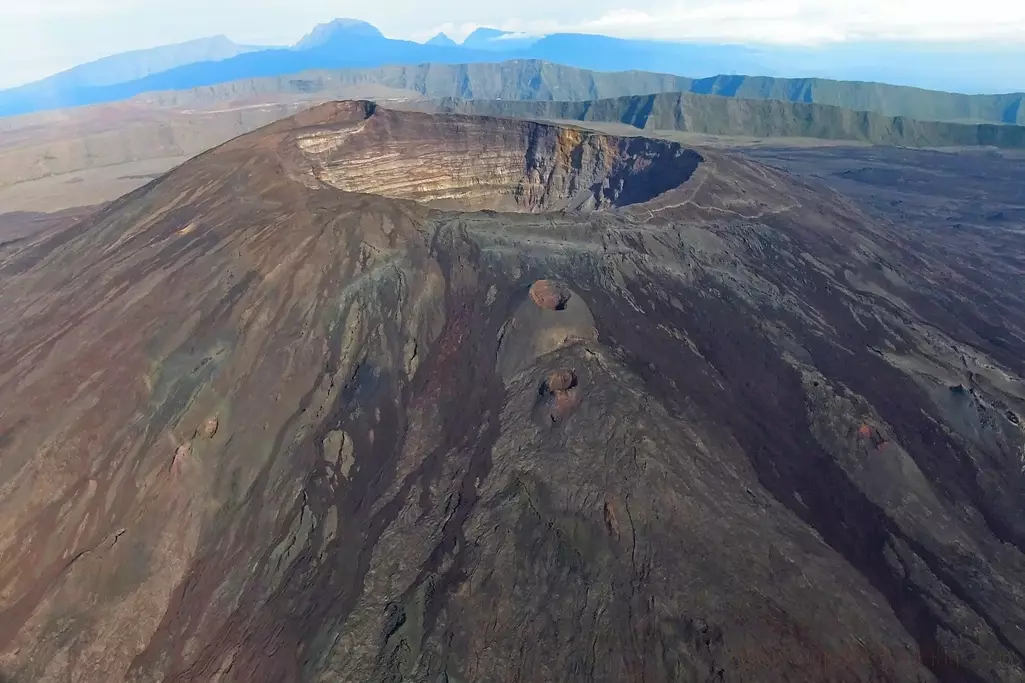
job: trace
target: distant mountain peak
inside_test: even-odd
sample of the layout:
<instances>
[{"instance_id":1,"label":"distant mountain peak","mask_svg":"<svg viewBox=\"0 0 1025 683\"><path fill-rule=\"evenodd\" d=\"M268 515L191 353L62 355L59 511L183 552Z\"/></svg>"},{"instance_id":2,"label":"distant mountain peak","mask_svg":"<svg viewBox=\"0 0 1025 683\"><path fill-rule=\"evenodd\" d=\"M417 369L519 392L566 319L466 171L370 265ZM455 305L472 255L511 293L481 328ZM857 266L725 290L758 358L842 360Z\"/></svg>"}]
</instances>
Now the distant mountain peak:
<instances>
[{"instance_id":1,"label":"distant mountain peak","mask_svg":"<svg viewBox=\"0 0 1025 683\"><path fill-rule=\"evenodd\" d=\"M348 18L339 18L327 23L320 24L295 45L296 49L309 49L319 47L341 36L368 38L384 38L383 34L373 25L365 21Z\"/></svg>"},{"instance_id":2,"label":"distant mountain peak","mask_svg":"<svg viewBox=\"0 0 1025 683\"><path fill-rule=\"evenodd\" d=\"M469 34L461 43L464 47L473 47L488 43L510 33L502 30L485 27L479 27Z\"/></svg>"},{"instance_id":3,"label":"distant mountain peak","mask_svg":"<svg viewBox=\"0 0 1025 683\"><path fill-rule=\"evenodd\" d=\"M481 27L476 29L465 38L461 44L463 47L482 50L501 51L521 49L529 46L538 41L539 36L530 36L522 33L518 33L485 27Z\"/></svg>"},{"instance_id":4,"label":"distant mountain peak","mask_svg":"<svg viewBox=\"0 0 1025 683\"><path fill-rule=\"evenodd\" d=\"M443 32L440 32L424 43L428 45L446 47L456 47L458 44Z\"/></svg>"},{"instance_id":5,"label":"distant mountain peak","mask_svg":"<svg viewBox=\"0 0 1025 683\"><path fill-rule=\"evenodd\" d=\"M479 27L472 32L464 39L463 44L464 44L481 40L492 40L504 35L511 33L512 32L486 27Z\"/></svg>"}]
</instances>

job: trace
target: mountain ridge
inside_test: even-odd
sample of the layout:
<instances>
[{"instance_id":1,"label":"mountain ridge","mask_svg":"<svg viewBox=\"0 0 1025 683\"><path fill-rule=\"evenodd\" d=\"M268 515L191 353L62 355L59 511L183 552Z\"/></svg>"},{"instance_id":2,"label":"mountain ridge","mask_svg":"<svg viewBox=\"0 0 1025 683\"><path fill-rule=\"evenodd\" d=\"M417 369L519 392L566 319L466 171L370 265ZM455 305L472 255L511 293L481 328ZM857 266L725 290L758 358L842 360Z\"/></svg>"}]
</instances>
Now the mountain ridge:
<instances>
[{"instance_id":1,"label":"mountain ridge","mask_svg":"<svg viewBox=\"0 0 1025 683\"><path fill-rule=\"evenodd\" d=\"M545 36L518 36L512 32L484 27L480 27L471 32L460 44L464 48L499 51L514 51L528 48Z\"/></svg>"},{"instance_id":2,"label":"mountain ridge","mask_svg":"<svg viewBox=\"0 0 1025 683\"><path fill-rule=\"evenodd\" d=\"M929 120L975 123L979 122L1025 124L1025 92L973 95L862 81L848 81L820 78L776 78L756 76L719 76L694 80L689 91L696 94L711 94L731 97L769 99L830 105L852 110L871 111L890 116L906 116Z\"/></svg>"},{"instance_id":3,"label":"mountain ridge","mask_svg":"<svg viewBox=\"0 0 1025 683\"><path fill-rule=\"evenodd\" d=\"M453 47L459 45L454 41L448 35L443 32L439 32L425 42L425 44L449 47Z\"/></svg>"},{"instance_id":4,"label":"mountain ridge","mask_svg":"<svg viewBox=\"0 0 1025 683\"><path fill-rule=\"evenodd\" d=\"M135 50L103 57L68 69L43 79L0 91L0 115L3 115L3 101L17 101L18 97L39 103L39 107L48 107L47 101L60 102L60 92L79 89L100 88L137 80L181 66L197 62L222 60L250 52L256 52L267 48L260 46L249 46L236 44L224 35L220 35L150 48Z\"/></svg>"},{"instance_id":5,"label":"mountain ridge","mask_svg":"<svg viewBox=\"0 0 1025 683\"><path fill-rule=\"evenodd\" d=\"M478 29L478 37L463 45L423 43L385 38L375 27L359 20L343 19L319 26L299 50L272 48L218 56L211 62L196 58L171 68L139 74L140 78L104 84L63 83L32 84L19 91L0 91L0 115L10 115L47 109L115 101L154 90L185 89L242 79L296 73L313 69L368 67L396 64L494 62L503 58L538 59L587 69L608 71L637 70L675 74L693 78L709 78L719 74L760 74L766 77L800 76L809 80L829 76L859 81L883 81L931 88L941 83L950 91L969 88L975 91L1012 90L996 83L1025 84L1025 53L997 52L986 46L957 53L957 59L947 63L941 75L934 68L944 57L934 47L876 43L861 45L862 54L849 45L816 48L776 47L626 39L590 34L555 33L539 37L521 37L495 29ZM829 103L845 106L844 98ZM330 39L334 35L344 36L344 41ZM950 115L961 116L956 106Z\"/></svg>"},{"instance_id":6,"label":"mountain ridge","mask_svg":"<svg viewBox=\"0 0 1025 683\"><path fill-rule=\"evenodd\" d=\"M594 71L540 60L518 59L495 63L450 65L430 64L382 67L364 70L318 71L286 75L271 79L251 79L208 86L201 89L142 94L141 101L181 105L264 94L329 92L334 85L372 82L392 87L412 89L427 98L456 97L461 99L582 100L663 92L690 92L696 94L713 94L744 99L768 99L830 105L852 110L876 112L888 116L903 116L923 120L1025 124L1025 92L990 95L968 95L866 82L719 75L702 80L662 73L639 71L612 72ZM437 75L451 72L452 87Z\"/></svg>"},{"instance_id":7,"label":"mountain ridge","mask_svg":"<svg viewBox=\"0 0 1025 683\"><path fill-rule=\"evenodd\" d=\"M293 48L300 50L306 50L320 48L337 40L352 37L379 39L385 40L385 36L374 26L367 22L361 20L348 18L339 18L327 23L316 26L312 31L297 42Z\"/></svg>"},{"instance_id":8,"label":"mountain ridge","mask_svg":"<svg viewBox=\"0 0 1025 683\"><path fill-rule=\"evenodd\" d=\"M847 140L872 144L923 147L989 146L1010 149L1025 149L1025 126L1001 124L966 124L884 116L873 112L856 111L830 105L680 93L661 93L582 102L545 101L479 100L444 100L437 103L438 111L479 115L621 123L643 130L676 131L722 136L740 136L762 138L812 138L830 140Z\"/></svg>"},{"instance_id":9,"label":"mountain ridge","mask_svg":"<svg viewBox=\"0 0 1025 683\"><path fill-rule=\"evenodd\" d=\"M373 82L396 88L414 82L413 88L426 97L581 100L676 91L754 99L773 99L831 105L848 109L927 120L979 123L1025 124L1025 92L988 95L969 95L867 82L820 79L788 79L754 76L720 76L698 79L657 72L634 71L606 72L583 69L536 59L515 59L465 64L440 63L299 72L269 77L232 80L185 90L157 90L132 96L142 101L167 103L196 103L272 94L307 94L321 90L330 93L331 83L346 84ZM463 87L452 86L440 93L441 79L427 80L427 74L438 74L450 71ZM514 90L506 84L521 81L522 85ZM491 84L498 80L500 89Z\"/></svg>"}]
</instances>

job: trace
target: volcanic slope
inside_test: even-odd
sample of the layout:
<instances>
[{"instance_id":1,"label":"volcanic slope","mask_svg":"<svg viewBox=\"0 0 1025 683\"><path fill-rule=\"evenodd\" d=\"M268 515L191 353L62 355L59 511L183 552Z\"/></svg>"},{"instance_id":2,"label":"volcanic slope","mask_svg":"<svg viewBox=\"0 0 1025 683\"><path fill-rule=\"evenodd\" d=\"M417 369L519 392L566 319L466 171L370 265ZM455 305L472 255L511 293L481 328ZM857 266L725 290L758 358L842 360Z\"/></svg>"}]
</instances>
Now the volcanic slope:
<instances>
[{"instance_id":1,"label":"volcanic slope","mask_svg":"<svg viewBox=\"0 0 1025 683\"><path fill-rule=\"evenodd\" d=\"M1025 673L1025 558L1022 301L1010 286L985 320L950 315L983 294L946 264L907 248L899 228L832 192L740 157L526 121L401 112L350 101L321 106L215 148L66 229L21 242L0 258L0 670L10 681L411 681L461 683L480 681L1021 681Z\"/></svg>"}]
</instances>

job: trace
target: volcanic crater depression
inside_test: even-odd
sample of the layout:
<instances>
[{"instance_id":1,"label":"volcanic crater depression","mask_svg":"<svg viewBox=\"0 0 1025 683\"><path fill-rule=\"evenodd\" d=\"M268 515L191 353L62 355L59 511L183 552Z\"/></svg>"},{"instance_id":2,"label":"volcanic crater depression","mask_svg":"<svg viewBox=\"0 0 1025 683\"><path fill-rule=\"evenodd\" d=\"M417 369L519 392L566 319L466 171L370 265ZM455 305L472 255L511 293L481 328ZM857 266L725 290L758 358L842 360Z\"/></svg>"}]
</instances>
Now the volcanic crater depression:
<instances>
[{"instance_id":1,"label":"volcanic crater depression","mask_svg":"<svg viewBox=\"0 0 1025 683\"><path fill-rule=\"evenodd\" d=\"M611 136L563 126L530 121L452 115L441 118L429 114L382 109L371 102L338 103L339 113L328 126L312 126L296 132L296 143L312 173L322 182L341 190L411 200L439 208L535 213L569 210L588 211L608 209L645 202L688 181L703 159L698 153L669 141Z\"/></svg>"}]
</instances>

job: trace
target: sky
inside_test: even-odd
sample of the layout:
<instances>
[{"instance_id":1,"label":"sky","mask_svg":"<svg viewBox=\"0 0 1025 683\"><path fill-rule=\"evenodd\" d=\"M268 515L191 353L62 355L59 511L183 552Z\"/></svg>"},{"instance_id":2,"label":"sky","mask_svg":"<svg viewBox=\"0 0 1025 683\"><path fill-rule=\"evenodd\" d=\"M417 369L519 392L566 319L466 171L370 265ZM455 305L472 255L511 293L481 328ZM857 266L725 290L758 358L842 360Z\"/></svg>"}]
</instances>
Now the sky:
<instances>
[{"instance_id":1,"label":"sky","mask_svg":"<svg viewBox=\"0 0 1025 683\"><path fill-rule=\"evenodd\" d=\"M564 31L598 33L620 37L772 44L815 44L870 40L1001 43L1025 45L1025 3L1020 0L735 0L523 0L492 4L477 0L377 0L372 3L331 0L0 0L0 88L24 83L109 54L221 34L243 44L284 45L295 43L316 24L341 16L368 20L390 37L423 40L442 30L458 41L479 25L536 34Z\"/></svg>"}]
</instances>

